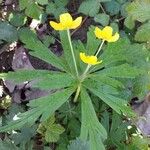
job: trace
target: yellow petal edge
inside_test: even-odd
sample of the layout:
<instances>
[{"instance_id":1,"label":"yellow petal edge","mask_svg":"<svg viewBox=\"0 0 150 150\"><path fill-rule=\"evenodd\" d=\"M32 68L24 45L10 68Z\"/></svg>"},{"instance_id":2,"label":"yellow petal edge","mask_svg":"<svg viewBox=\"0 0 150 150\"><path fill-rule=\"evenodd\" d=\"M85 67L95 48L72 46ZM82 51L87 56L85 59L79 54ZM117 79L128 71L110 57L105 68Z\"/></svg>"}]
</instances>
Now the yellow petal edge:
<instances>
[{"instance_id":1,"label":"yellow petal edge","mask_svg":"<svg viewBox=\"0 0 150 150\"><path fill-rule=\"evenodd\" d=\"M101 61L98 61L96 56L88 56L84 54L86 53L80 53L80 59L85 63L90 65L94 65L102 63L102 59Z\"/></svg>"}]
</instances>

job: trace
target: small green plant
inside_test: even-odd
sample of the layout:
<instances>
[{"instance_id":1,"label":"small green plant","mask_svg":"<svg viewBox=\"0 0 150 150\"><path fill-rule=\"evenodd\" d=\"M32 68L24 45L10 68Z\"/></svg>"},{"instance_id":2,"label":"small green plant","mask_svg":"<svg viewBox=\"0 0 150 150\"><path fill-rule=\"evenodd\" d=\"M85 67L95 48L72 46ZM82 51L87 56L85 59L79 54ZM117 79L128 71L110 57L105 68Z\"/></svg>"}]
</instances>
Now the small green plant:
<instances>
[{"instance_id":1,"label":"small green plant","mask_svg":"<svg viewBox=\"0 0 150 150\"><path fill-rule=\"evenodd\" d=\"M29 110L23 113L17 114L17 119L0 128L0 132L19 129L25 125L29 126L33 125L35 121L39 119L43 126L44 126L46 120L56 112L63 104L69 100L81 104L81 129L79 140L88 141L91 150L104 150L105 148L104 142L107 138L107 134L106 130L102 125L95 111L93 103L94 103L93 95L106 104L119 114L124 114L133 118L134 114L129 106L126 98L122 98L121 92L125 89L123 82L123 80L129 79L133 79L145 72L133 61L139 56L136 49L143 49L143 46L139 44L131 45L129 41L125 38L123 39L119 39L119 33L113 33L113 29L109 26L104 27L103 29L92 27L89 30L86 44L84 44L80 41L71 41L70 29L75 29L81 25L82 17L78 17L75 21L69 13L65 13L60 16L60 24L50 20L50 25L56 30L60 30L60 38L64 54L60 57L58 57L54 54L39 40L34 32L26 28L19 29L19 38L24 43L26 48L31 50L30 54L39 58L55 66L60 71L36 70L21 70L14 72L10 72L1 74L0 77L4 79L10 79L16 83L20 83L33 80L38 81L32 86L44 89L50 89L56 91L51 94L31 101L28 104ZM54 134L52 126L57 130L56 126L60 128L60 132L57 131L57 138L53 140L54 142L63 131L63 128L57 124L55 124L53 119L50 130ZM47 140L52 142L51 136L47 136ZM45 129L43 134L47 134L48 130ZM141 60L145 59L145 57L141 56Z\"/></svg>"}]
</instances>

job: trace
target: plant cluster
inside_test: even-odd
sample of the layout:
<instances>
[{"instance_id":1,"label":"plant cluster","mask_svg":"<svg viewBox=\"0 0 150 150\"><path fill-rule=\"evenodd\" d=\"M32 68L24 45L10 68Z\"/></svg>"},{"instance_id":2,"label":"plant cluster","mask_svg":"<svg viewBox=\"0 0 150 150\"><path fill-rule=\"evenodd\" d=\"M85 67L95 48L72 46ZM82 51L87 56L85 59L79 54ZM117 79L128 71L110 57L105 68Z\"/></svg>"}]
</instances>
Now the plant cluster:
<instances>
[{"instance_id":1,"label":"plant cluster","mask_svg":"<svg viewBox=\"0 0 150 150\"><path fill-rule=\"evenodd\" d=\"M125 0L85 0L81 2L78 9L79 17L73 17L68 11L66 5L70 5L68 0L54 0L49 2L48 0L19 0L19 12L14 12L10 13L7 21L2 20L0 23L0 44L11 43L18 40L25 48L29 50L29 54L40 59L45 62L52 65L55 69L54 70L36 69L21 69L14 71L4 72L0 74L0 78L4 81L10 80L16 84L31 83L33 88L50 91L47 95L30 101L23 106L12 103L9 97L6 96L2 101L7 103L7 105L3 104L3 109L7 110L2 116L2 125L0 128L0 132L4 132L6 141L0 141L0 147L11 147L15 150L20 149L31 149L32 139L38 132L45 143L44 150L51 149L46 144L50 143L55 143L52 149L61 150L97 150L114 149L121 150L128 149L137 150L138 148L144 150L148 149L148 140L139 135L133 136L132 133L136 133L136 126L131 129L127 129L130 123L127 119L135 119L137 116L129 104L131 98L136 96L141 97L147 93L149 89L150 80L149 75L149 38L149 22L150 18L149 13L150 0L136 0L132 2ZM54 36L47 35L41 40L35 30L28 27L27 24L29 18L41 20L42 23L47 21L46 15L50 14L54 16L57 21L50 20L48 24L52 30L54 35L58 37L63 51L62 55L58 57L51 51L49 45L55 43ZM91 17L95 21L94 25L90 25L88 29L86 41L77 40L71 36L73 32L82 28L85 16ZM120 13L125 23L125 29L118 30L120 23L117 18ZM0 87L0 96L7 95L1 85ZM140 21L137 31L135 31L136 25L135 21ZM127 33L131 32L132 36Z\"/></svg>"}]
</instances>

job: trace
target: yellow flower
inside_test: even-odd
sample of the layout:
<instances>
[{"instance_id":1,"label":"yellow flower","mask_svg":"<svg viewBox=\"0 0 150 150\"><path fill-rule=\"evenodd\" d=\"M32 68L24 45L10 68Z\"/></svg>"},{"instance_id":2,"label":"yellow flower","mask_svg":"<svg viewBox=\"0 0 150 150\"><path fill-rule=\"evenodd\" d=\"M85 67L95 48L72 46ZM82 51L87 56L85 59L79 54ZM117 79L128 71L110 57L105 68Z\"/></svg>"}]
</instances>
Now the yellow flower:
<instances>
[{"instance_id":1,"label":"yellow flower","mask_svg":"<svg viewBox=\"0 0 150 150\"><path fill-rule=\"evenodd\" d=\"M94 65L102 63L102 59L101 61L98 61L96 56L86 56L85 53L80 53L80 59L85 63L90 65Z\"/></svg>"},{"instance_id":2,"label":"yellow flower","mask_svg":"<svg viewBox=\"0 0 150 150\"><path fill-rule=\"evenodd\" d=\"M117 32L113 35L112 36L113 32L113 29L109 26L105 26L107 27L103 27L105 28L101 30L100 28L96 27L94 32L95 32L96 37L100 39L104 39L102 40L109 42L114 42L118 40L119 38L119 34Z\"/></svg>"},{"instance_id":3,"label":"yellow flower","mask_svg":"<svg viewBox=\"0 0 150 150\"><path fill-rule=\"evenodd\" d=\"M73 20L72 16L68 13L63 13L65 14L61 14L60 17L60 23L55 23L57 22L51 21L49 22L52 27L56 30L61 30L74 29L81 25L82 19L82 17L79 17L74 20Z\"/></svg>"}]
</instances>

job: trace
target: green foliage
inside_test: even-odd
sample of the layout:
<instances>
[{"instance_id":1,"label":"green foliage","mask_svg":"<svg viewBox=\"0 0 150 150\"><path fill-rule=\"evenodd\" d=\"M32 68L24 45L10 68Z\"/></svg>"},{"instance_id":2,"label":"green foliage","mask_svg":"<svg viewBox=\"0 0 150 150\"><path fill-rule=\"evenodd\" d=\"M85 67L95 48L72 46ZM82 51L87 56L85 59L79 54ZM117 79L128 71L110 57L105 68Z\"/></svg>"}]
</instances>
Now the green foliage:
<instances>
[{"instance_id":1,"label":"green foliage","mask_svg":"<svg viewBox=\"0 0 150 150\"><path fill-rule=\"evenodd\" d=\"M56 92L47 96L40 98L36 100L31 101L28 105L31 109L26 112L22 113L17 115L18 119L13 121L9 122L9 124L0 128L0 132L3 132L14 129L20 129L22 126L27 125L25 126L30 126L42 115L41 121L43 121L45 120L51 115L70 97L74 91L74 89L72 88L67 88L61 91L57 92Z\"/></svg>"},{"instance_id":2,"label":"green foliage","mask_svg":"<svg viewBox=\"0 0 150 150\"><path fill-rule=\"evenodd\" d=\"M19 13L21 14L17 13L11 13L9 16L9 20L12 25L17 27L22 26L24 25L27 19L25 16L26 15Z\"/></svg>"},{"instance_id":3,"label":"green foliage","mask_svg":"<svg viewBox=\"0 0 150 150\"><path fill-rule=\"evenodd\" d=\"M36 0L36 2L42 5L44 5L48 4L48 0Z\"/></svg>"},{"instance_id":4,"label":"green foliage","mask_svg":"<svg viewBox=\"0 0 150 150\"><path fill-rule=\"evenodd\" d=\"M13 144L10 140L6 139L4 141L0 140L0 144L1 150L20 150L14 145L16 144Z\"/></svg>"},{"instance_id":5,"label":"green foliage","mask_svg":"<svg viewBox=\"0 0 150 150\"><path fill-rule=\"evenodd\" d=\"M31 139L36 133L36 127L34 126L30 127L31 128L27 127L22 128L20 132L17 132L11 136L12 139L16 145L20 144L24 144L23 143L25 144L28 143Z\"/></svg>"},{"instance_id":6,"label":"green foliage","mask_svg":"<svg viewBox=\"0 0 150 150\"><path fill-rule=\"evenodd\" d=\"M109 23L109 15L108 15L104 13L100 13L102 14L97 14L94 18L95 22L97 22L104 26L108 25Z\"/></svg>"},{"instance_id":7,"label":"green foliage","mask_svg":"<svg viewBox=\"0 0 150 150\"><path fill-rule=\"evenodd\" d=\"M41 7L35 2L37 1L29 0L19 0L19 2L20 10L24 10L25 8L25 14L29 17L36 19L40 19L40 16L43 12ZM37 0L38 3L44 5L42 4L46 4L47 1L44 0L44 1Z\"/></svg>"},{"instance_id":8,"label":"green foliage","mask_svg":"<svg viewBox=\"0 0 150 150\"><path fill-rule=\"evenodd\" d=\"M140 26L137 31L135 35L135 39L136 41L145 42L150 41L150 21Z\"/></svg>"},{"instance_id":9,"label":"green foliage","mask_svg":"<svg viewBox=\"0 0 150 150\"><path fill-rule=\"evenodd\" d=\"M90 16L93 17L99 12L100 3L99 0L85 0L87 1L83 1L83 2L80 6L78 11L82 13Z\"/></svg>"},{"instance_id":10,"label":"green foliage","mask_svg":"<svg viewBox=\"0 0 150 150\"><path fill-rule=\"evenodd\" d=\"M130 4L127 6L127 11L130 17L131 16L132 16L132 20L136 21L134 20L136 20L140 22L145 22L145 21L150 19L150 14L149 16L150 12L150 8L149 10L150 6L150 0L141 0L143 1L139 0L136 0L134 1Z\"/></svg>"},{"instance_id":11,"label":"green foliage","mask_svg":"<svg viewBox=\"0 0 150 150\"><path fill-rule=\"evenodd\" d=\"M78 138L75 140L71 141L70 145L68 146L68 150L86 150L84 149L89 150L90 150L89 143L85 141L83 141Z\"/></svg>"},{"instance_id":12,"label":"green foliage","mask_svg":"<svg viewBox=\"0 0 150 150\"><path fill-rule=\"evenodd\" d=\"M26 44L25 47L33 51L30 52L31 55L38 57L43 60L51 64L60 69L64 68L62 67L62 63L60 59L49 50L37 37L35 33L27 28L24 28L20 30L19 35L21 41L25 44ZM41 52L42 51L44 52Z\"/></svg>"},{"instance_id":13,"label":"green foliage","mask_svg":"<svg viewBox=\"0 0 150 150\"><path fill-rule=\"evenodd\" d=\"M99 122L94 109L90 98L86 90L83 88L81 91L81 99L82 105L81 103L82 111L82 118L81 129L81 133L80 137L82 140L86 140L89 141L90 147L90 149L94 150L101 149L101 150L105 149L103 144L101 143L106 139L107 135L106 130L104 128Z\"/></svg>"},{"instance_id":14,"label":"green foliage","mask_svg":"<svg viewBox=\"0 0 150 150\"><path fill-rule=\"evenodd\" d=\"M66 12L68 10L64 7L67 5L68 1L69 0L55 0L53 3L52 1L47 5L46 9L46 13L49 14L51 14L55 16L55 18L59 18L57 17L62 13Z\"/></svg>"},{"instance_id":15,"label":"green foliage","mask_svg":"<svg viewBox=\"0 0 150 150\"><path fill-rule=\"evenodd\" d=\"M12 42L17 40L18 38L18 36L17 29L11 25L7 22L4 22L0 21L0 40L3 40L8 42Z\"/></svg>"},{"instance_id":16,"label":"green foliage","mask_svg":"<svg viewBox=\"0 0 150 150\"><path fill-rule=\"evenodd\" d=\"M127 131L127 124L126 120L129 116L132 119L135 115L128 103L133 96L143 98L150 88L149 84L150 82L149 69L150 65L149 60L150 55L145 43L149 42L150 24L150 0L144 0L143 1L137 0L132 1L122 0L85 0L81 1L57 0L19 0L19 10L12 11L6 18L2 18L3 22L0 22L0 43L18 41L18 46L24 46L32 56L36 57L53 66L55 71L49 70L18 70L13 72L1 73L0 78L4 80L9 80L16 84L21 84L25 82L31 82L33 88L50 91L48 95L39 98L20 105L15 105L10 103L11 99L9 99L9 105L3 106L4 112L2 115L2 125L0 128L0 132L8 132L8 137L12 140L0 141L0 145L1 149L12 149L16 150L21 149L32 149L33 145L33 137L38 132L45 140L44 144L53 145L58 150L102 150L114 148L118 150L133 149L146 149L149 143L144 139L140 140L140 138L131 136ZM103 47L97 59L101 59L102 63L91 67L87 73L83 75L87 65L80 60L79 53L83 52L89 55L94 55L97 51L102 41L96 38L94 32L95 26L89 26L94 25L106 26L110 24L113 29L113 33L119 32L120 38L117 42L111 43L104 43ZM70 32L71 36L66 31L62 31L58 34L48 27L49 21L55 19L58 21L59 15L64 12L70 12L75 19L78 16L74 9L82 15L84 21L81 28ZM72 54L70 47L71 44L67 36L73 38L72 42L79 75L76 75ZM41 20L40 25L33 30L28 26L33 19ZM52 51L53 46L63 51L60 57L56 56ZM39 28L42 24L47 27L46 31ZM1 105L4 102L6 93L3 94ZM78 35L84 36L83 40L78 38ZM76 95L77 103L72 102ZM44 145L45 150L50 148ZM144 43L142 44L136 43L136 41ZM124 28L123 23L128 28ZM87 36L83 33L87 32Z\"/></svg>"},{"instance_id":17,"label":"green foliage","mask_svg":"<svg viewBox=\"0 0 150 150\"><path fill-rule=\"evenodd\" d=\"M132 145L128 148L133 147L135 147L137 149L142 150L140 149L145 150L149 149L149 145L150 143L149 139L145 137L141 137L141 135L137 135L139 134L135 135L135 137L133 134L132 139L133 144L130 144Z\"/></svg>"},{"instance_id":18,"label":"green foliage","mask_svg":"<svg viewBox=\"0 0 150 150\"><path fill-rule=\"evenodd\" d=\"M37 130L37 132L44 136L46 141L49 142L57 142L59 139L59 135L63 133L64 132L64 128L59 124L56 124L55 122L55 118L53 114L52 116L45 121L40 124Z\"/></svg>"},{"instance_id":19,"label":"green foliage","mask_svg":"<svg viewBox=\"0 0 150 150\"><path fill-rule=\"evenodd\" d=\"M105 3L105 7L108 12L112 15L115 15L119 13L120 9L120 4L116 1L118 0L112 0L109 2Z\"/></svg>"},{"instance_id":20,"label":"green foliage","mask_svg":"<svg viewBox=\"0 0 150 150\"><path fill-rule=\"evenodd\" d=\"M149 23L150 17L150 8L149 10L150 6L150 0L146 0L140 1L141 0L137 0L133 1L134 2L128 4L126 9L128 14L128 16L125 21L125 25L129 28L131 29L134 28L135 24L135 21L139 21L139 22L143 23L137 30L136 34L135 35L135 40L141 42L145 42L149 41L150 27L150 21Z\"/></svg>"},{"instance_id":21,"label":"green foliage","mask_svg":"<svg viewBox=\"0 0 150 150\"><path fill-rule=\"evenodd\" d=\"M101 2L107 2L112 0L84 0L81 4L78 11L86 15L93 17L97 14L98 14L99 10L100 10Z\"/></svg>"}]
</instances>

